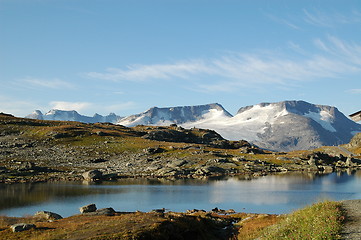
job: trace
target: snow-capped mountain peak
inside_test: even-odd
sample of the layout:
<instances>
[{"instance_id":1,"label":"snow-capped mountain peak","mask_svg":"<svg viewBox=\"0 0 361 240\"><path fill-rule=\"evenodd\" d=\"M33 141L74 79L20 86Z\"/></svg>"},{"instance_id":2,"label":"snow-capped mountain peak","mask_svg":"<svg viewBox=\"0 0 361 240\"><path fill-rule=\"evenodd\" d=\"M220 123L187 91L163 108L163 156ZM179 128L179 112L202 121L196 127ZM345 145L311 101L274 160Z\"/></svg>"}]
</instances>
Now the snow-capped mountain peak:
<instances>
[{"instance_id":1,"label":"snow-capped mountain peak","mask_svg":"<svg viewBox=\"0 0 361 240\"><path fill-rule=\"evenodd\" d=\"M92 117L83 116L74 111L52 110L43 115L39 109L26 117L47 120L68 120L92 123L97 122L111 122L126 126L147 125L167 125L176 124L186 128L196 127L214 130L220 134L224 138L230 140L246 140L260 147L272 150L285 151L316 148L325 145L336 145L348 143L355 133L361 132L361 125L354 122L348 118L334 107L330 106L313 104L303 101L285 101L273 103L262 103L240 108L234 117L218 103L194 106L165 107L165 108L154 107L142 113L122 118L114 114L103 116L96 114Z\"/></svg>"},{"instance_id":2,"label":"snow-capped mountain peak","mask_svg":"<svg viewBox=\"0 0 361 240\"><path fill-rule=\"evenodd\" d=\"M319 147L323 145L336 145L348 142L355 132L361 131L361 125L354 122L349 119L334 107L323 105L318 105L312 104L302 101L284 101L273 103L262 103L255 105L240 108L236 115L232 116L220 104L212 104L197 106L192 106L169 108L152 108L145 112L122 119L118 123L126 126L145 125L169 125L175 123L183 127L188 128L196 127L215 130L225 138L231 140L239 140L243 139L251 142L261 147L273 150L285 151L301 149L307 149Z\"/></svg>"},{"instance_id":3,"label":"snow-capped mountain peak","mask_svg":"<svg viewBox=\"0 0 361 240\"><path fill-rule=\"evenodd\" d=\"M142 113L134 115L121 119L118 124L127 126L146 125L159 125L182 124L190 122L201 121L204 119L208 119L217 116L232 117L232 115L225 110L220 104L216 103L212 104L193 106L170 107L162 108L154 107Z\"/></svg>"},{"instance_id":4,"label":"snow-capped mountain peak","mask_svg":"<svg viewBox=\"0 0 361 240\"><path fill-rule=\"evenodd\" d=\"M30 114L25 117L27 118L36 119L43 120L43 114L40 110L36 110Z\"/></svg>"},{"instance_id":5,"label":"snow-capped mountain peak","mask_svg":"<svg viewBox=\"0 0 361 240\"><path fill-rule=\"evenodd\" d=\"M76 121L88 123L104 122L108 122L115 123L121 119L122 117L118 116L113 113L110 114L106 116L103 116L95 113L93 117L86 116L79 114L77 111L73 110L69 110L71 111L63 110L53 109L44 114L39 110L36 110L32 113L26 116L26 118L38 119L41 120L47 120L68 121Z\"/></svg>"}]
</instances>

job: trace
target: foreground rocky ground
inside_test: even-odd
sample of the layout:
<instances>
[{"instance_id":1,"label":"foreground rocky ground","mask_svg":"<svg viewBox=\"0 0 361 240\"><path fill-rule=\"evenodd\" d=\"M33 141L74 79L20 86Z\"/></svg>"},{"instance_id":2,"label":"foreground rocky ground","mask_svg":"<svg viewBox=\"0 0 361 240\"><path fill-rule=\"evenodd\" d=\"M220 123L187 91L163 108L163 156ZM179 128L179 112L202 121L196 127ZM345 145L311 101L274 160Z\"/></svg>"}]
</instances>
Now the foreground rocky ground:
<instances>
[{"instance_id":1,"label":"foreground rocky ground","mask_svg":"<svg viewBox=\"0 0 361 240\"><path fill-rule=\"evenodd\" d=\"M90 205L80 208L81 214L65 218L55 213L47 212L39 212L33 216L22 218L0 217L0 239L112 239L184 239L238 239L253 235L257 230L265 227L277 222L279 217L275 215L236 213L231 210L226 211L218 209L213 209L212 211L196 210L190 210L185 213L173 212L167 212L163 209L157 209L150 212L117 212L111 208L101 209L97 210L95 205Z\"/></svg>"},{"instance_id":2,"label":"foreground rocky ground","mask_svg":"<svg viewBox=\"0 0 361 240\"><path fill-rule=\"evenodd\" d=\"M298 151L286 153L272 152L260 149L243 140L237 141L227 141L214 131L201 129L184 129L175 125L168 127L159 127L139 126L131 128L106 123L88 124L73 122L47 121L17 118L6 114L0 114L0 183L29 182L68 180L81 180L85 178L89 181L127 177L135 177L200 178L212 176L246 174L252 176L258 176L273 173L289 171L313 171L317 172L350 171L361 168L361 135L357 135L348 145L333 147L326 147L310 151Z\"/></svg>"},{"instance_id":3,"label":"foreground rocky ground","mask_svg":"<svg viewBox=\"0 0 361 240\"><path fill-rule=\"evenodd\" d=\"M215 208L210 211L198 210L189 210L185 213L175 212L168 212L164 209L156 209L150 212L117 212L112 208L97 209L94 203L80 208L80 214L69 217L63 218L58 214L44 211L38 212L34 215L22 218L0 217L0 239L113 239L137 239L141 240L150 239L191 239L202 240L217 239L221 240L232 239L250 240L255 239L293 239L297 240L312 239L359 239L360 217L359 205L353 201L337 202L323 201L285 215L276 215L236 213L232 210L222 210Z\"/></svg>"}]
</instances>

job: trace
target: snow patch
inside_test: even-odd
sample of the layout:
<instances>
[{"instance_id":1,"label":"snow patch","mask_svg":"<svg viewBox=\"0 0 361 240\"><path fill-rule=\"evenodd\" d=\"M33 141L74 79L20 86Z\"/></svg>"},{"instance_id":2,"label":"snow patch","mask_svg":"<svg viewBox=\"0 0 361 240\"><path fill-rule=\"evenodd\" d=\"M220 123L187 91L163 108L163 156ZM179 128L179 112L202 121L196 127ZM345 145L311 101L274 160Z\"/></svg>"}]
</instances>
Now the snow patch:
<instances>
[{"instance_id":1,"label":"snow patch","mask_svg":"<svg viewBox=\"0 0 361 240\"><path fill-rule=\"evenodd\" d=\"M335 132L337 131L332 125L334 119L332 115L329 112L322 110L319 112L307 112L309 113L302 115L309 118L310 118L318 123L325 129L331 132Z\"/></svg>"},{"instance_id":2,"label":"snow patch","mask_svg":"<svg viewBox=\"0 0 361 240\"><path fill-rule=\"evenodd\" d=\"M259 140L258 134L263 134L266 129L268 124L273 124L280 117L288 114L288 111L275 105L269 104L271 105L264 106L256 105L249 109L240 113L233 117L226 116L224 112L225 111L221 111L213 109L203 116L205 117L199 121L188 123L182 124L182 127L189 128L193 127L213 129L219 133L223 138L230 140L239 140L243 139L251 141Z\"/></svg>"}]
</instances>

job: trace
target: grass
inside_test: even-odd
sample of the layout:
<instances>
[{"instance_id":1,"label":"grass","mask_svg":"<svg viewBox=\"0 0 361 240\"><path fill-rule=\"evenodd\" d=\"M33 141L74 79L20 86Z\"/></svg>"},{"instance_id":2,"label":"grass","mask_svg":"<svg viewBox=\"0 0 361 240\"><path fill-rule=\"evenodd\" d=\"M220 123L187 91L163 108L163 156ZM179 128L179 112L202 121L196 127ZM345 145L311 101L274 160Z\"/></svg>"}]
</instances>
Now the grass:
<instances>
[{"instance_id":1,"label":"grass","mask_svg":"<svg viewBox=\"0 0 361 240\"><path fill-rule=\"evenodd\" d=\"M251 240L257 238L260 232L261 231L267 227L268 227L275 224L281 220L281 218L277 215L259 214L261 215L256 215L248 217L238 223L234 225L240 228L237 237L238 240Z\"/></svg>"},{"instance_id":2,"label":"grass","mask_svg":"<svg viewBox=\"0 0 361 240\"><path fill-rule=\"evenodd\" d=\"M260 239L273 240L286 239L303 240L312 239L316 240L320 239L340 239L340 235L344 218L340 202L324 201L312 205L300 210L298 210L287 216L276 224L266 229L260 237Z\"/></svg>"}]
</instances>

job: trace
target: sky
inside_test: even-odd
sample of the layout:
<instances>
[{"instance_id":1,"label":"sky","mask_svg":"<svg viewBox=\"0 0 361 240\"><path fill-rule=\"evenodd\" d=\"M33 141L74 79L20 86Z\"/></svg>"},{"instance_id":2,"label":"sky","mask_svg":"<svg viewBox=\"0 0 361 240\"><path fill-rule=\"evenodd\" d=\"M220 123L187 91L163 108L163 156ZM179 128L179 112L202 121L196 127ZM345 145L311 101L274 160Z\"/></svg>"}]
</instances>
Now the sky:
<instances>
[{"instance_id":1,"label":"sky","mask_svg":"<svg viewBox=\"0 0 361 240\"><path fill-rule=\"evenodd\" d=\"M335 106L346 115L361 110L361 2L357 0L206 0L7 0L0 0L0 111L22 117L38 109L45 113L51 109L75 110L82 114L92 116L95 112L104 115L112 112L122 116L140 113L154 106L162 107L186 106L219 103L234 116L240 107L267 102L277 102L287 100L303 100L311 103Z\"/></svg>"}]
</instances>

